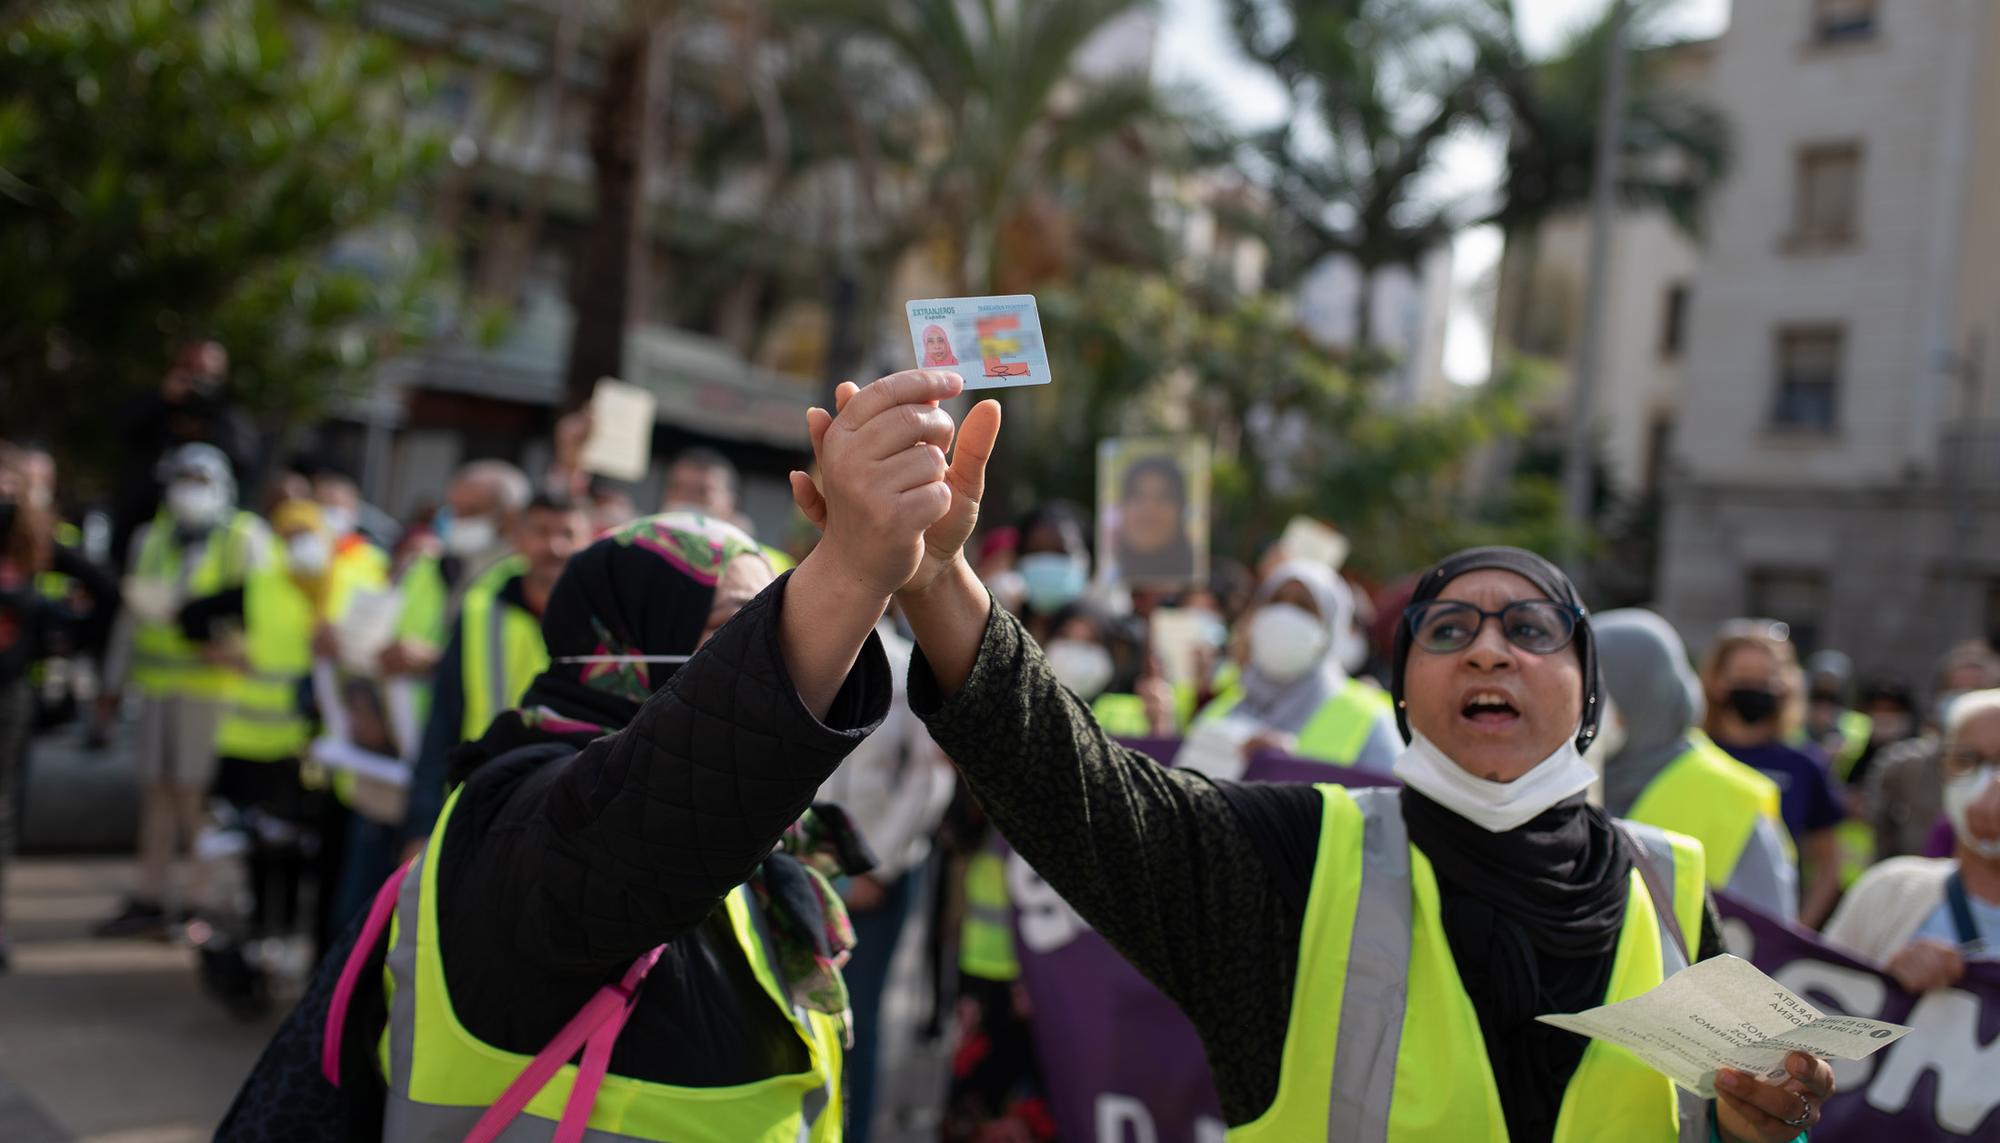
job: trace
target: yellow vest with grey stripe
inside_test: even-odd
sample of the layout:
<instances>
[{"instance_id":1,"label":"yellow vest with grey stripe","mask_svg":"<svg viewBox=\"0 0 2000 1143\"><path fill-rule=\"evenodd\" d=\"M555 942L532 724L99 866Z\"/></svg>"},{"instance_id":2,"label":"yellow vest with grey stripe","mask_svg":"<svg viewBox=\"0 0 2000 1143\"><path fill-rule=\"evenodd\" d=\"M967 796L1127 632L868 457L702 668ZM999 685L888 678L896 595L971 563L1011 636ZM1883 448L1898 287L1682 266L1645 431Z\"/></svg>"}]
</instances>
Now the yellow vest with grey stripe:
<instances>
[{"instance_id":1,"label":"yellow vest with grey stripe","mask_svg":"<svg viewBox=\"0 0 2000 1143\"><path fill-rule=\"evenodd\" d=\"M251 573L244 585L244 638L249 670L237 679L218 727L216 749L220 756L267 762L300 757L310 739L310 726L299 705L300 690L312 670L315 615L311 600L283 569L272 566Z\"/></svg>"},{"instance_id":2,"label":"yellow vest with grey stripe","mask_svg":"<svg viewBox=\"0 0 2000 1143\"><path fill-rule=\"evenodd\" d=\"M1274 1143L1325 1138L1367 1143L1440 1140L1504 1143L1508 1135L1482 1032L1443 931L1437 880L1426 855L1408 841L1397 792L1322 786L1323 820L1301 941L1277 1098L1260 1118L1229 1131L1231 1143ZM1710 1138L1706 1102L1685 1093L1622 1049L1593 1039L1566 1090L1553 1135L1555 1143L1604 1140L1703 1143ZM1639 870L1634 868L1605 1002L1638 996L1685 966ZM1621 824L1672 892L1672 913L1690 940L1700 932L1706 875L1700 844L1687 838L1627 822Z\"/></svg>"},{"instance_id":3,"label":"yellow vest with grey stripe","mask_svg":"<svg viewBox=\"0 0 2000 1143\"><path fill-rule=\"evenodd\" d=\"M1296 756L1339 765L1352 765L1367 743L1369 734L1382 715L1394 712L1386 692L1357 680L1347 679L1341 688L1328 698L1298 732ZM1212 701L1194 721L1198 725L1223 717L1240 703L1243 696L1241 690L1231 690Z\"/></svg>"},{"instance_id":4,"label":"yellow vest with grey stripe","mask_svg":"<svg viewBox=\"0 0 2000 1143\"><path fill-rule=\"evenodd\" d=\"M384 974L389 1021L377 1046L387 1091L383 1135L385 1143L462 1139L533 1058L481 1042L466 1029L454 1010L439 944L436 865L459 793L454 792L440 815L423 856L403 880L391 928ZM612 1074L605 1077L588 1122L587 1143L654 1141L669 1143L832 1143L842 1138L842 1034L833 1018L799 1008L788 1002L765 919L746 886L737 886L722 903L742 953L769 1001L781 1010L807 1050L810 1066L803 1072L722 1088L684 1088ZM568 1063L550 1080L500 1138L507 1143L531 1143L552 1138L578 1071Z\"/></svg>"},{"instance_id":5,"label":"yellow vest with grey stripe","mask_svg":"<svg viewBox=\"0 0 2000 1143\"><path fill-rule=\"evenodd\" d=\"M485 572L465 591L460 610L460 666L464 697L461 737L468 741L480 738L498 714L516 706L535 676L548 666L549 660L538 619L525 609L502 602L498 597L508 582L524 573L526 561L512 556Z\"/></svg>"},{"instance_id":6,"label":"yellow vest with grey stripe","mask_svg":"<svg viewBox=\"0 0 2000 1143\"><path fill-rule=\"evenodd\" d=\"M214 529L199 543L194 561L186 561L171 517L163 512L151 520L132 567L134 577L177 585L177 597L185 601L212 595L245 583L262 542L263 523L253 514L240 511ZM198 645L186 639L175 616L162 621L140 620L133 625L130 678L141 693L151 697L183 696L208 699L225 699L235 680L235 671L206 662Z\"/></svg>"}]
</instances>

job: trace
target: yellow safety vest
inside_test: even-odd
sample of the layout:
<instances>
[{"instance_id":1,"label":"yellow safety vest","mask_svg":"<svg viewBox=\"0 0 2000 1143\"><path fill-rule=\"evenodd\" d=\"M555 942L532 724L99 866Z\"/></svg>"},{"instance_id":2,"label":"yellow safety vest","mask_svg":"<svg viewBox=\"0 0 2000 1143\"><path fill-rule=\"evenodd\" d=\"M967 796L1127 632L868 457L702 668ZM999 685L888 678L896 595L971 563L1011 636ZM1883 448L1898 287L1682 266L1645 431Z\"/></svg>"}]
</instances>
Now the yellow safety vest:
<instances>
[{"instance_id":1,"label":"yellow safety vest","mask_svg":"<svg viewBox=\"0 0 2000 1143\"><path fill-rule=\"evenodd\" d=\"M1349 678L1342 688L1324 702L1297 735L1297 756L1338 765L1352 765L1366 744L1369 734L1381 715L1394 710L1388 696L1378 688ZM1222 717L1240 703L1243 696L1241 690L1232 690L1215 698L1195 720L1197 725Z\"/></svg>"},{"instance_id":2,"label":"yellow safety vest","mask_svg":"<svg viewBox=\"0 0 2000 1143\"><path fill-rule=\"evenodd\" d=\"M439 558L428 553L415 558L397 583L402 602L395 630L396 638L421 643L433 649L441 648L447 638L448 610L450 590L444 579Z\"/></svg>"},{"instance_id":3,"label":"yellow safety vest","mask_svg":"<svg viewBox=\"0 0 2000 1143\"><path fill-rule=\"evenodd\" d=\"M311 598L281 569L268 566L251 574L244 587L244 635L249 671L238 678L217 730L216 752L221 756L268 762L300 757L310 739L310 727L299 705L299 691L312 670L312 642L316 622Z\"/></svg>"},{"instance_id":4,"label":"yellow safety vest","mask_svg":"<svg viewBox=\"0 0 2000 1143\"><path fill-rule=\"evenodd\" d=\"M179 584L181 599L198 599L243 584L251 571L252 548L265 525L254 515L239 511L228 521L212 529L202 543L196 563L184 567L171 518L163 512L152 521L134 564L134 574L142 578ZM163 621L141 620L133 627L131 681L145 695L157 697L177 695L209 699L225 699L237 676L232 670L206 662L198 646L185 638L176 618Z\"/></svg>"},{"instance_id":5,"label":"yellow safety vest","mask_svg":"<svg viewBox=\"0 0 2000 1143\"><path fill-rule=\"evenodd\" d=\"M381 590L389 581L389 561L387 553L373 544L364 540L341 541L331 561L326 578L326 609L328 616L336 621L347 612L347 606L356 590Z\"/></svg>"},{"instance_id":6,"label":"yellow safety vest","mask_svg":"<svg viewBox=\"0 0 2000 1143\"><path fill-rule=\"evenodd\" d=\"M1092 705L1092 714L1106 734L1116 737L1143 738L1151 735L1151 724L1146 712L1143 699L1133 694L1108 694L1099 695Z\"/></svg>"},{"instance_id":7,"label":"yellow safety vest","mask_svg":"<svg viewBox=\"0 0 2000 1143\"><path fill-rule=\"evenodd\" d=\"M992 981L1009 982L1019 978L1020 968L1014 945L1010 897L1007 890L1004 857L990 844L972 855L965 869L965 891L966 913L960 932L960 969L962 974Z\"/></svg>"},{"instance_id":8,"label":"yellow safety vest","mask_svg":"<svg viewBox=\"0 0 2000 1143\"><path fill-rule=\"evenodd\" d=\"M391 928L384 975L389 1019L377 1047L388 1089L383 1132L385 1143L462 1139L533 1058L484 1043L467 1030L454 1011L438 940L436 864L458 795L455 791L440 815L423 856L403 880ZM811 1064L802 1072L721 1088L680 1087L611 1074L604 1078L588 1122L591 1143L654 1141L667 1143L832 1143L843 1137L842 1032L834 1018L791 1005L779 976L765 919L747 888L739 885L723 902L737 942L769 1001L778 1007L806 1047ZM552 1139L577 1073L575 1064L565 1064L503 1135L511 1143Z\"/></svg>"},{"instance_id":9,"label":"yellow safety vest","mask_svg":"<svg viewBox=\"0 0 2000 1143\"><path fill-rule=\"evenodd\" d=\"M1791 842L1780 812L1780 790L1769 777L1728 755L1699 732L1690 733L1690 748L1655 776L1629 810L1628 819L1695 838L1704 847L1710 887L1726 886L1761 819L1772 822L1790 853Z\"/></svg>"},{"instance_id":10,"label":"yellow safety vest","mask_svg":"<svg viewBox=\"0 0 2000 1143\"><path fill-rule=\"evenodd\" d=\"M512 556L481 575L465 592L460 613L461 673L464 699L461 737L468 741L480 738L497 715L516 706L534 678L550 664L538 619L524 609L502 603L497 597L508 582L522 574L526 566L522 559Z\"/></svg>"},{"instance_id":11,"label":"yellow safety vest","mask_svg":"<svg viewBox=\"0 0 2000 1143\"><path fill-rule=\"evenodd\" d=\"M1363 1141L1507 1141L1508 1135L1482 1032L1443 930L1436 876L1423 851L1409 843L1395 790L1352 791L1323 785L1323 822L1302 934L1277 1098L1264 1115L1227 1133L1232 1143L1282 1143L1327 1138ZM1593 1039L1567 1088L1553 1135L1555 1143L1609 1140L1703 1143L1710 1138L1705 1102L1686 1094L1621 1048ZM1637 997L1683 966L1639 871L1634 869L1605 1002ZM1626 825L1672 889L1674 916L1690 942L1700 933L1706 875L1699 842L1641 825Z\"/></svg>"}]
</instances>

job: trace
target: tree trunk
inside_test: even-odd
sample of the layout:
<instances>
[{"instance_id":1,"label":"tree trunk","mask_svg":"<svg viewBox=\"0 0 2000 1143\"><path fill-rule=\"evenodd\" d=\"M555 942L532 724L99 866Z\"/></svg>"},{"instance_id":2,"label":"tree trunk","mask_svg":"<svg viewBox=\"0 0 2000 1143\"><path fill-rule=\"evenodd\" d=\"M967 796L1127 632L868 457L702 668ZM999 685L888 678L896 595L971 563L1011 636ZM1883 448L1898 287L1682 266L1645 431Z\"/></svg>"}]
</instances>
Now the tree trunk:
<instances>
[{"instance_id":1,"label":"tree trunk","mask_svg":"<svg viewBox=\"0 0 2000 1143\"><path fill-rule=\"evenodd\" d=\"M612 42L604 61L603 85L594 97L589 144L593 162L594 214L571 282L575 319L559 412L583 408L600 377L623 375L625 337L633 274L633 235L641 229L639 216L645 205L643 167L645 117L653 40L651 29L638 26Z\"/></svg>"},{"instance_id":2,"label":"tree trunk","mask_svg":"<svg viewBox=\"0 0 2000 1143\"><path fill-rule=\"evenodd\" d=\"M1357 296L1355 304L1354 321L1353 352L1358 355L1374 348L1372 304L1376 268L1369 264L1357 261Z\"/></svg>"}]
</instances>

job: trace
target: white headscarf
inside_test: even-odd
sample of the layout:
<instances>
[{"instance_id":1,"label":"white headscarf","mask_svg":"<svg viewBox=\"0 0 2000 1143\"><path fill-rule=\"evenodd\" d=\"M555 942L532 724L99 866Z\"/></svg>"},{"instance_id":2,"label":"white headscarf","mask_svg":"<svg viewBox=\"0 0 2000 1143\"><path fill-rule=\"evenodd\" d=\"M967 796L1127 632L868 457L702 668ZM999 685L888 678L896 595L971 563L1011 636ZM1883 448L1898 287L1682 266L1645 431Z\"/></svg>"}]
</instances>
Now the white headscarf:
<instances>
[{"instance_id":1,"label":"white headscarf","mask_svg":"<svg viewBox=\"0 0 2000 1143\"><path fill-rule=\"evenodd\" d=\"M1283 682L1261 675L1253 665L1245 665L1242 676L1243 701L1232 712L1252 719L1269 730L1298 734L1324 703L1346 683L1348 676L1340 661L1349 644L1355 602L1347 583L1323 563L1296 559L1278 565L1260 586L1253 602L1253 610L1267 604L1286 585L1294 582L1306 588L1327 631L1326 650L1317 666L1297 678Z\"/></svg>"}]
</instances>

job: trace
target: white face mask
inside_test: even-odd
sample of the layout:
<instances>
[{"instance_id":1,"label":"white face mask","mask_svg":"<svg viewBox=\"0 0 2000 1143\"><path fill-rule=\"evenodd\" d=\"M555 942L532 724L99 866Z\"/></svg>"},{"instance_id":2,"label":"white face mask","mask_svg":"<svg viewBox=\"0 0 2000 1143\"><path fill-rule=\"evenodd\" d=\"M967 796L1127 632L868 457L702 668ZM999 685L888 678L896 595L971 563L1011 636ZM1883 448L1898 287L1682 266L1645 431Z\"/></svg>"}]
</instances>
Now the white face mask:
<instances>
[{"instance_id":1,"label":"white face mask","mask_svg":"<svg viewBox=\"0 0 2000 1143\"><path fill-rule=\"evenodd\" d=\"M172 484L168 489L166 500L169 511L177 522L184 526L201 526L216 523L228 506L223 489L206 481L183 481Z\"/></svg>"},{"instance_id":2,"label":"white face mask","mask_svg":"<svg viewBox=\"0 0 2000 1143\"><path fill-rule=\"evenodd\" d=\"M1521 826L1560 801L1588 790L1598 776L1576 749L1572 735L1555 752L1513 782L1502 783L1479 778L1457 765L1421 734L1412 732L1412 740L1392 769L1396 777L1449 810L1491 832L1503 832Z\"/></svg>"},{"instance_id":3,"label":"white face mask","mask_svg":"<svg viewBox=\"0 0 2000 1143\"><path fill-rule=\"evenodd\" d=\"M1301 678L1324 660L1329 642L1328 632L1319 617L1293 604L1273 603L1261 607L1252 619L1249 635L1250 666L1260 674L1276 682L1285 683Z\"/></svg>"},{"instance_id":4,"label":"white face mask","mask_svg":"<svg viewBox=\"0 0 2000 1143\"><path fill-rule=\"evenodd\" d=\"M331 561L331 545L325 536L315 532L304 532L291 537L287 542L287 567L294 573L305 576L318 576L325 572Z\"/></svg>"},{"instance_id":5,"label":"white face mask","mask_svg":"<svg viewBox=\"0 0 2000 1143\"><path fill-rule=\"evenodd\" d=\"M1114 672L1112 657L1104 647L1087 641L1071 639L1055 639L1050 642L1045 652L1051 670L1059 682L1086 700L1095 699L1108 687Z\"/></svg>"},{"instance_id":6,"label":"white face mask","mask_svg":"<svg viewBox=\"0 0 2000 1143\"><path fill-rule=\"evenodd\" d=\"M355 512L345 507L322 507L322 519L329 532L336 537L345 537L353 533L357 527L357 517Z\"/></svg>"},{"instance_id":7,"label":"white face mask","mask_svg":"<svg viewBox=\"0 0 2000 1143\"><path fill-rule=\"evenodd\" d=\"M1943 805L1958 840L1982 857L1992 859L2000 858L2000 838L1976 838L1970 833L1966 818L1969 807L1984 789L1987 783L2000 779L2000 768L1988 764L1977 767L1970 773L1946 782L1943 789Z\"/></svg>"},{"instance_id":8,"label":"white face mask","mask_svg":"<svg viewBox=\"0 0 2000 1143\"><path fill-rule=\"evenodd\" d=\"M485 551L495 546L499 538L498 526L488 517L483 516L455 517L451 521L442 539L443 546L448 554L461 557L471 556Z\"/></svg>"}]
</instances>

